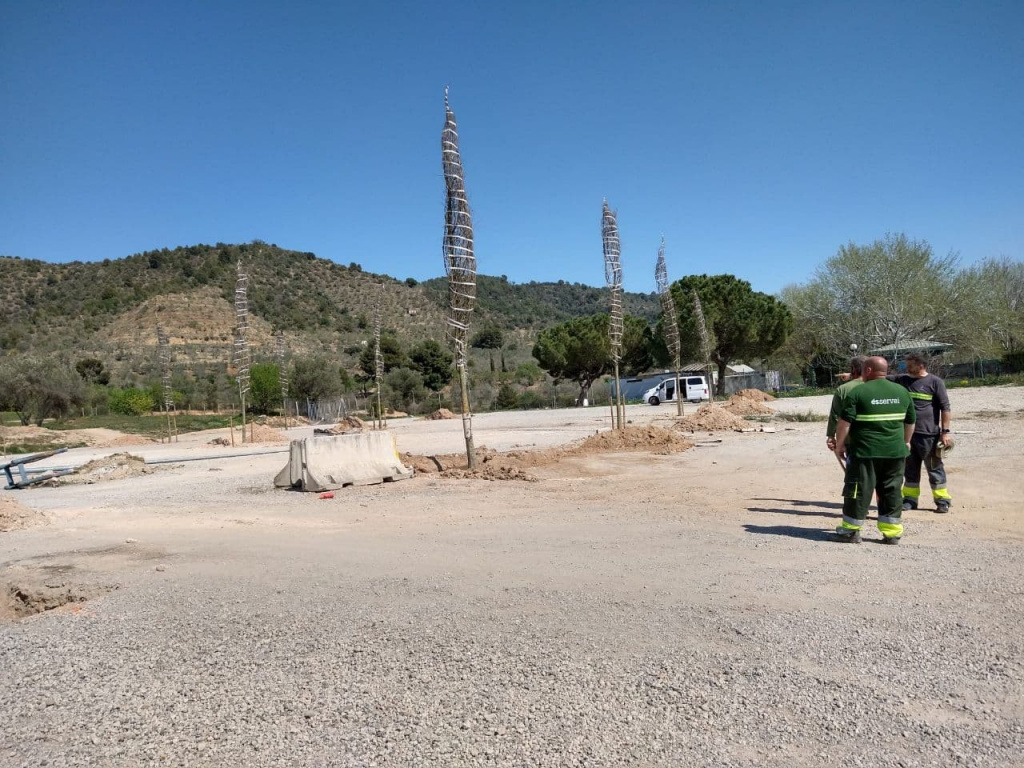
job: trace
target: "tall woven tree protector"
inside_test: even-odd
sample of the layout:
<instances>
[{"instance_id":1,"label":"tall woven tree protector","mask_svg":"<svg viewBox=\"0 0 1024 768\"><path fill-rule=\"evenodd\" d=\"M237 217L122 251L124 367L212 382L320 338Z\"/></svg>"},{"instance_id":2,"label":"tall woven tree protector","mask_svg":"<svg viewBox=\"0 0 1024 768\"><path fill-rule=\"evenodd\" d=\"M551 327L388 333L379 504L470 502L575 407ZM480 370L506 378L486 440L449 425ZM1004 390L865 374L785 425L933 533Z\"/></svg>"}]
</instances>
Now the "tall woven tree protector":
<instances>
[{"instance_id":1,"label":"tall woven tree protector","mask_svg":"<svg viewBox=\"0 0 1024 768\"><path fill-rule=\"evenodd\" d=\"M714 395L713 370L710 334L707 325L701 302L697 291L693 288L692 295L694 307L694 316L696 327L699 337L701 351L707 376L709 391L711 397L710 402L714 404Z\"/></svg>"},{"instance_id":2,"label":"tall woven tree protector","mask_svg":"<svg viewBox=\"0 0 1024 768\"><path fill-rule=\"evenodd\" d=\"M236 326L234 349L234 362L237 372L236 377L240 395L242 427L242 440L246 443L246 400L250 386L250 350L247 337L248 325L247 319L248 311L247 298L248 276L243 269L240 259L237 265L237 276L235 294Z\"/></svg>"},{"instance_id":3,"label":"tall woven tree protector","mask_svg":"<svg viewBox=\"0 0 1024 768\"><path fill-rule=\"evenodd\" d=\"M675 388L677 408L677 415L682 416L682 392L680 386L680 370L681 366L680 349L680 340L677 317L674 302L669 287L667 265L665 257L665 240L662 236L658 252L655 275L662 313L663 333L675 374Z\"/></svg>"},{"instance_id":4,"label":"tall woven tree protector","mask_svg":"<svg viewBox=\"0 0 1024 768\"><path fill-rule=\"evenodd\" d=\"M285 428L288 429L288 414L287 407L288 387L289 383L285 367L285 360L286 350L284 334L283 330L279 330L276 335L275 340L275 355L278 367L280 388L282 400L282 411L285 421Z\"/></svg>"},{"instance_id":5,"label":"tall woven tree protector","mask_svg":"<svg viewBox=\"0 0 1024 768\"><path fill-rule=\"evenodd\" d=\"M467 344L469 321L476 302L476 260L474 254L472 221L465 188L463 169L459 148L456 118L449 106L447 87L445 93L445 121L441 138L442 162L446 188L445 223L443 242L443 254L445 270L448 280L449 306L446 321L446 334L454 350L456 368L459 376L462 405L462 418L469 468L475 468L476 461L472 430L472 417L469 400L469 383L467 367Z\"/></svg>"},{"instance_id":6,"label":"tall woven tree protector","mask_svg":"<svg viewBox=\"0 0 1024 768\"><path fill-rule=\"evenodd\" d=\"M623 328L622 285L622 272L620 256L620 241L615 212L610 209L607 200L603 200L602 233L606 283L610 291L609 334L610 352L614 368L615 428L622 429L625 424L625 411L620 382L619 366L621 361Z\"/></svg>"},{"instance_id":7,"label":"tall woven tree protector","mask_svg":"<svg viewBox=\"0 0 1024 768\"><path fill-rule=\"evenodd\" d=\"M384 362L381 350L382 304L384 285L382 282L374 308L374 347L375 369L374 373L376 388L376 409L375 428L383 429L385 424L382 406L382 397L381 393L384 371Z\"/></svg>"},{"instance_id":8,"label":"tall woven tree protector","mask_svg":"<svg viewBox=\"0 0 1024 768\"><path fill-rule=\"evenodd\" d=\"M177 440L176 420L174 414L174 405L171 368L171 359L168 336L160 324L156 329L161 367L162 405L166 415L167 423L167 438L168 444L172 439Z\"/></svg>"}]
</instances>

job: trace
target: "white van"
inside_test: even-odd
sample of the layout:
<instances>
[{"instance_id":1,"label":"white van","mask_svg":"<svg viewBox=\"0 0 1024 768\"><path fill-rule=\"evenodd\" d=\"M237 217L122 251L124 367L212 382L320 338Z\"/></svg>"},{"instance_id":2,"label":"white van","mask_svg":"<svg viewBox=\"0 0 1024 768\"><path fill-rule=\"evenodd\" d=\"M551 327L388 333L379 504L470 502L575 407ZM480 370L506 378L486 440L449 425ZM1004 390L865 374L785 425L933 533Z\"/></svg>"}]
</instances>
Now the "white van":
<instances>
[{"instance_id":1,"label":"white van","mask_svg":"<svg viewBox=\"0 0 1024 768\"><path fill-rule=\"evenodd\" d=\"M679 380L682 391L682 399L694 403L698 403L704 400L710 400L710 393L706 378L702 376L689 375L681 376ZM643 401L652 405L658 405L662 402L674 402L676 398L675 385L675 376L663 380L657 385L646 391L643 396Z\"/></svg>"}]
</instances>

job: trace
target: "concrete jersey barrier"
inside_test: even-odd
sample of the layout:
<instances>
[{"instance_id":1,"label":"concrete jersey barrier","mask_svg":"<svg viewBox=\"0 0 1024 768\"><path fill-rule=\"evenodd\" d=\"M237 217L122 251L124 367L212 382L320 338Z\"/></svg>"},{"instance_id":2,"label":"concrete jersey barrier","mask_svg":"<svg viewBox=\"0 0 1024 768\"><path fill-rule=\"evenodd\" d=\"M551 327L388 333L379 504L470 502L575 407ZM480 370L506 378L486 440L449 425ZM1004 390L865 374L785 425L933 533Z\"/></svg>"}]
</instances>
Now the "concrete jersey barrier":
<instances>
[{"instance_id":1,"label":"concrete jersey barrier","mask_svg":"<svg viewBox=\"0 0 1024 768\"><path fill-rule=\"evenodd\" d=\"M398 454L394 434L386 431L371 431L334 436L320 436L291 441L288 464L275 477L275 486L314 492L338 489L348 485L367 485L412 478L413 470L403 465Z\"/></svg>"}]
</instances>

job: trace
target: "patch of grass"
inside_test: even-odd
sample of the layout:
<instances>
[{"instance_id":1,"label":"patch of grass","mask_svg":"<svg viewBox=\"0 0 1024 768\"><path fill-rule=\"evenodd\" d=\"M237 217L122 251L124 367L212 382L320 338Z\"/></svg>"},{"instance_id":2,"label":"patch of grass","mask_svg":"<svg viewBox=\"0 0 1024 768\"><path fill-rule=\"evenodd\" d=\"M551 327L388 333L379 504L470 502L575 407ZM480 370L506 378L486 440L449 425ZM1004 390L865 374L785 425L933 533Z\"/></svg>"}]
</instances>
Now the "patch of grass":
<instances>
[{"instance_id":1,"label":"patch of grass","mask_svg":"<svg viewBox=\"0 0 1024 768\"><path fill-rule=\"evenodd\" d=\"M24 454L45 452L62 448L72 448L85 447L87 444L83 442L74 442L70 443L41 441L29 441L6 444L0 444L0 455Z\"/></svg>"},{"instance_id":2,"label":"patch of grass","mask_svg":"<svg viewBox=\"0 0 1024 768\"><path fill-rule=\"evenodd\" d=\"M56 430L68 430L92 428L106 428L132 434L137 434L149 437L157 437L166 433L167 425L166 416L158 414L150 414L139 416L130 416L115 414L79 417L59 421L49 426ZM230 414L194 415L179 414L176 418L177 431L181 433L229 427ZM234 422L236 426L240 425L240 416L234 415Z\"/></svg>"},{"instance_id":3,"label":"patch of grass","mask_svg":"<svg viewBox=\"0 0 1024 768\"><path fill-rule=\"evenodd\" d=\"M824 422L828 420L827 415L819 414L807 409L805 412L777 413L774 418L782 421L793 422Z\"/></svg>"},{"instance_id":4,"label":"patch of grass","mask_svg":"<svg viewBox=\"0 0 1024 768\"><path fill-rule=\"evenodd\" d=\"M804 388L774 392L772 394L778 399L785 398L800 397L834 394L835 388L817 387L804 387Z\"/></svg>"},{"instance_id":5,"label":"patch of grass","mask_svg":"<svg viewBox=\"0 0 1024 768\"><path fill-rule=\"evenodd\" d=\"M993 375L968 379L945 379L946 388L984 387L989 386L1024 385L1024 374L1018 372L1017 374Z\"/></svg>"}]
</instances>

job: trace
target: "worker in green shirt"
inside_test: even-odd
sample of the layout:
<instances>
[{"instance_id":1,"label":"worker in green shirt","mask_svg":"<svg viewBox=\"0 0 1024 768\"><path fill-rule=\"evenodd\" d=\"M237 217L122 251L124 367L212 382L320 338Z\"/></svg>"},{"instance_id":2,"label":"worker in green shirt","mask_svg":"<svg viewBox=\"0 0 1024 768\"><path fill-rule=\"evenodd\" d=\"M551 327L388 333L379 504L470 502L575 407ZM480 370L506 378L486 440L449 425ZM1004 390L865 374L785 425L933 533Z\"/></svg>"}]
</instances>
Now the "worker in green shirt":
<instances>
[{"instance_id":1,"label":"worker in green shirt","mask_svg":"<svg viewBox=\"0 0 1024 768\"><path fill-rule=\"evenodd\" d=\"M844 375L848 377L836 390L833 397L826 430L826 444L829 451L835 452L835 437L840 411L847 395L850 391L862 383L862 373L865 356L859 355L851 358L849 373Z\"/></svg>"},{"instance_id":2,"label":"worker in green shirt","mask_svg":"<svg viewBox=\"0 0 1024 768\"><path fill-rule=\"evenodd\" d=\"M841 408L835 438L835 454L846 466L843 496L844 500L842 522L835 532L837 539L845 543L860 543L862 530L874 490L878 499L878 528L885 544L898 544L903 534L902 515L902 490L904 469L916 420L916 411L913 401L905 388L887 379L888 363L883 357L873 356L866 359L863 368L863 383L849 391Z\"/></svg>"}]
</instances>

